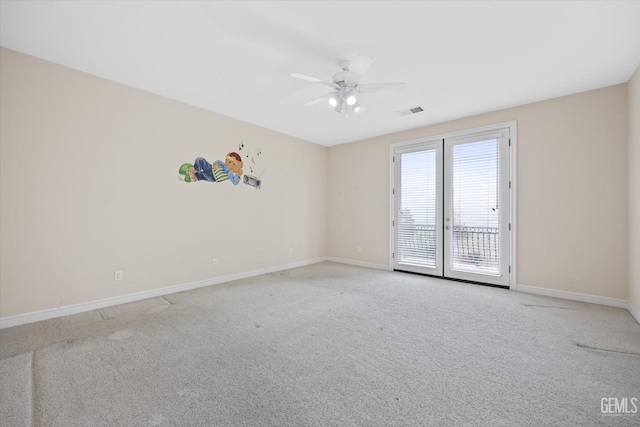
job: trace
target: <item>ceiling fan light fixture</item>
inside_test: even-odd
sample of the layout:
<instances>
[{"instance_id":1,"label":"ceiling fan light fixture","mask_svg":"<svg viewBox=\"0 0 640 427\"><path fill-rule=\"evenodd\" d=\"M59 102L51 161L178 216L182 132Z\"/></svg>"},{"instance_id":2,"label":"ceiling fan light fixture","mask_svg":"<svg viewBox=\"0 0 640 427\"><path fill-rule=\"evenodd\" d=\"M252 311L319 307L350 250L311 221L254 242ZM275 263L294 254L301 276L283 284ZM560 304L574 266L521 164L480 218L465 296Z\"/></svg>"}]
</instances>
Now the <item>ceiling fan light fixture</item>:
<instances>
[{"instance_id":1,"label":"ceiling fan light fixture","mask_svg":"<svg viewBox=\"0 0 640 427\"><path fill-rule=\"evenodd\" d=\"M354 93L351 93L347 95L346 100L347 104L351 106L352 106L357 103L357 99Z\"/></svg>"},{"instance_id":2,"label":"ceiling fan light fixture","mask_svg":"<svg viewBox=\"0 0 640 427\"><path fill-rule=\"evenodd\" d=\"M332 107L336 107L338 104L338 96L335 94L331 96L328 101L329 101L329 103Z\"/></svg>"},{"instance_id":3,"label":"ceiling fan light fixture","mask_svg":"<svg viewBox=\"0 0 640 427\"><path fill-rule=\"evenodd\" d=\"M354 112L356 113L360 112L361 108L361 106L357 101L352 107Z\"/></svg>"}]
</instances>

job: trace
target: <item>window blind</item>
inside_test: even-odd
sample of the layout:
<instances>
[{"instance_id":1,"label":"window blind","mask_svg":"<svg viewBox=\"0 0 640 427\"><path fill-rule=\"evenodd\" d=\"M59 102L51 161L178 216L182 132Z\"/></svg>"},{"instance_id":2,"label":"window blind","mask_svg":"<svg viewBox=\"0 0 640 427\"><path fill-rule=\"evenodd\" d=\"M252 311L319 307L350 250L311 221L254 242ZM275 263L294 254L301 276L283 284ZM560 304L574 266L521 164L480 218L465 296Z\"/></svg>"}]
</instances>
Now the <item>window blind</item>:
<instances>
[{"instance_id":1,"label":"window blind","mask_svg":"<svg viewBox=\"0 0 640 427\"><path fill-rule=\"evenodd\" d=\"M500 224L501 212L499 165L500 161L499 138L488 138L480 141L458 143L452 146L451 155L451 213L450 224L451 240L449 260L451 270L488 275L499 275L501 254Z\"/></svg>"},{"instance_id":2,"label":"window blind","mask_svg":"<svg viewBox=\"0 0 640 427\"><path fill-rule=\"evenodd\" d=\"M435 268L437 264L436 249L436 211L437 198L436 193L436 148L419 151L401 153L396 160L400 162L399 167L400 174L397 186L398 209L397 216L397 263Z\"/></svg>"}]
</instances>

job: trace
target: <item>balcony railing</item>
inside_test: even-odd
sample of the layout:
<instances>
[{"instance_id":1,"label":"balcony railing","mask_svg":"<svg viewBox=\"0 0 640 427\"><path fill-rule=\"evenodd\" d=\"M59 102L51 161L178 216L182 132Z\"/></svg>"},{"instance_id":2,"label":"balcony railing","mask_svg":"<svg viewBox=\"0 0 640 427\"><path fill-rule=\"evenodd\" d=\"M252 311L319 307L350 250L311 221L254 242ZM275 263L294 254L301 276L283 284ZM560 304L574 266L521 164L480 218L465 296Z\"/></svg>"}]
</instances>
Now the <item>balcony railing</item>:
<instances>
[{"instance_id":1,"label":"balcony railing","mask_svg":"<svg viewBox=\"0 0 640 427\"><path fill-rule=\"evenodd\" d=\"M458 225L453 227L451 242L451 255L452 267L468 271L479 269L490 274L495 273L499 269L500 249L499 229L492 227L471 227ZM417 258L423 258L428 265L435 265L436 233L435 226L419 225L409 223L399 224L398 261L402 262L407 260L415 262ZM428 258L433 258L432 263Z\"/></svg>"},{"instance_id":2,"label":"balcony railing","mask_svg":"<svg viewBox=\"0 0 640 427\"><path fill-rule=\"evenodd\" d=\"M453 254L460 262L467 262L473 264L478 264L483 263L487 264L498 263L499 259L499 228L481 227L454 226L451 245Z\"/></svg>"}]
</instances>

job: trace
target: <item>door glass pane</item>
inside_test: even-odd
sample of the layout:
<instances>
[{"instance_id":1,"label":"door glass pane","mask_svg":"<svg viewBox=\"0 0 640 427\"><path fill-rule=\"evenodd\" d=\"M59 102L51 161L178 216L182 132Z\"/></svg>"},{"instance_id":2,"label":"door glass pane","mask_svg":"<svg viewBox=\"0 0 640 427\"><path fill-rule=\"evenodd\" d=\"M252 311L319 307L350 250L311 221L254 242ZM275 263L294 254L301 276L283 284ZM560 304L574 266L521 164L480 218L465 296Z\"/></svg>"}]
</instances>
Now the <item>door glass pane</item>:
<instances>
[{"instance_id":1,"label":"door glass pane","mask_svg":"<svg viewBox=\"0 0 640 427\"><path fill-rule=\"evenodd\" d=\"M500 274L500 249L499 227L500 223L499 176L499 138L459 144L452 146L451 222L445 225L452 226L451 243L449 261L451 270L496 276Z\"/></svg>"},{"instance_id":2,"label":"door glass pane","mask_svg":"<svg viewBox=\"0 0 640 427\"><path fill-rule=\"evenodd\" d=\"M437 267L436 247L436 149L420 151L400 154L401 172L398 199L397 226L397 263L426 267Z\"/></svg>"}]
</instances>

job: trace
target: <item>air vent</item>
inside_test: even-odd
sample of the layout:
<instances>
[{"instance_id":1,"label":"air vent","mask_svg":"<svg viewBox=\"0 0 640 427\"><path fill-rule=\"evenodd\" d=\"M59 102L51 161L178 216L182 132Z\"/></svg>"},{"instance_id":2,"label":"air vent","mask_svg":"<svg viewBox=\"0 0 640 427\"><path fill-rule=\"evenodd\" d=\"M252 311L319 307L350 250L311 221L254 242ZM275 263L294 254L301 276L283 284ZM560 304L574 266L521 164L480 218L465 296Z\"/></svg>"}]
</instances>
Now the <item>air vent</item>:
<instances>
[{"instance_id":1,"label":"air vent","mask_svg":"<svg viewBox=\"0 0 640 427\"><path fill-rule=\"evenodd\" d=\"M402 117L419 113L425 110L420 106L415 107L398 111L397 110L397 114L398 114Z\"/></svg>"}]
</instances>

